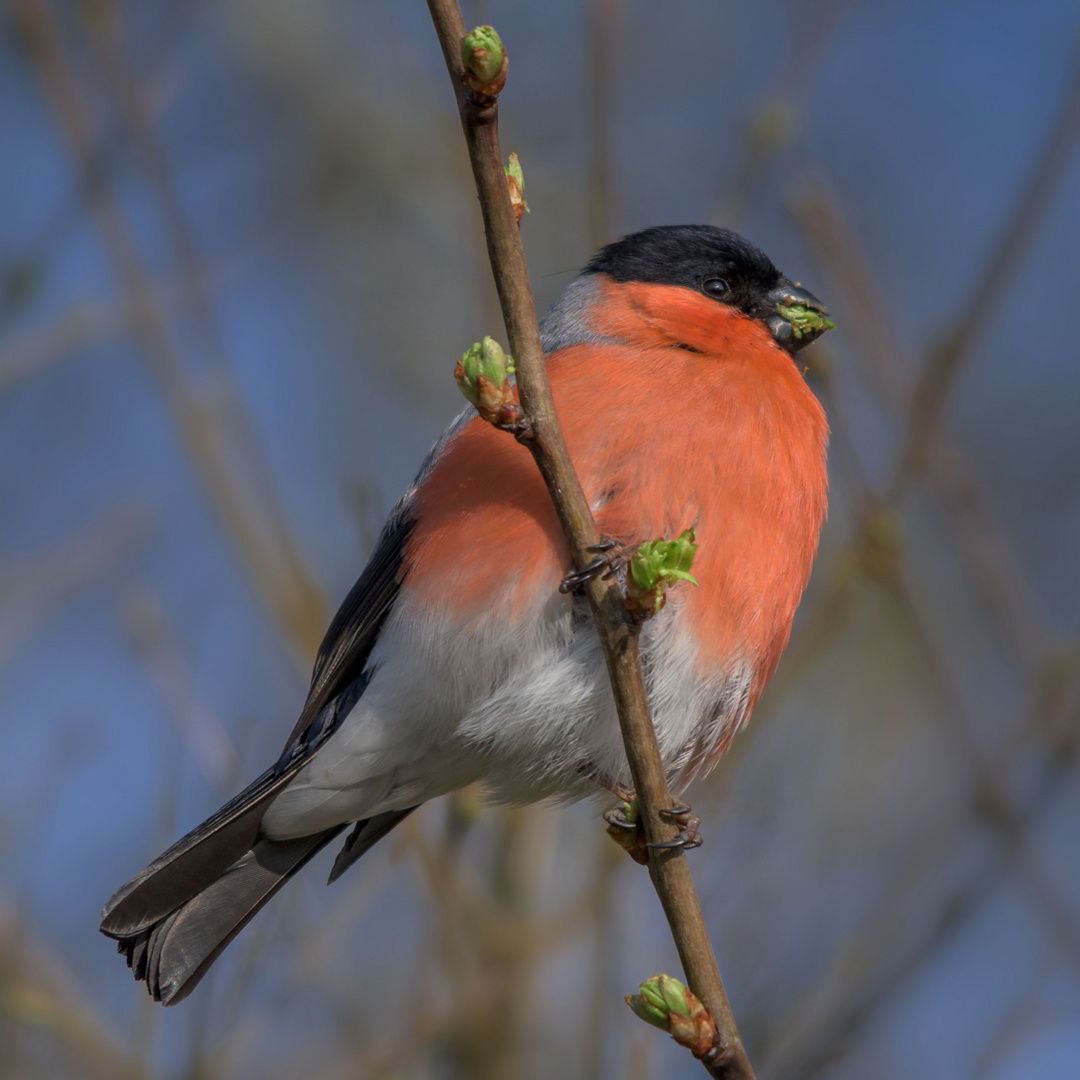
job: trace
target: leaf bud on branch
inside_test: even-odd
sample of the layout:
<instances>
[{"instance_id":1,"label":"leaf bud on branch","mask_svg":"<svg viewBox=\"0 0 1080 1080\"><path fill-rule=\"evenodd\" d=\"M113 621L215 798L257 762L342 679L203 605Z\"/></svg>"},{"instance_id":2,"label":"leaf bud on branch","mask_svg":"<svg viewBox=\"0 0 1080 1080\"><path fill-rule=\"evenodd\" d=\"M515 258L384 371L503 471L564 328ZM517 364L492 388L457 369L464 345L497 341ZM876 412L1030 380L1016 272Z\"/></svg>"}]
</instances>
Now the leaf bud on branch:
<instances>
[{"instance_id":1,"label":"leaf bud on branch","mask_svg":"<svg viewBox=\"0 0 1080 1080\"><path fill-rule=\"evenodd\" d=\"M504 167L507 179L507 185L516 222L520 225L524 214L530 212L524 197L524 183L523 172L517 152L511 152L508 165Z\"/></svg>"},{"instance_id":2,"label":"leaf bud on branch","mask_svg":"<svg viewBox=\"0 0 1080 1080\"><path fill-rule=\"evenodd\" d=\"M697 580L689 573L699 546L695 541L695 531L691 527L674 540L658 539L641 544L630 560L626 585L626 600L628 612L647 617L658 613L665 604L667 591L676 581L684 580L698 586Z\"/></svg>"},{"instance_id":3,"label":"leaf bud on branch","mask_svg":"<svg viewBox=\"0 0 1080 1080\"><path fill-rule=\"evenodd\" d=\"M513 358L506 354L499 343L489 336L485 336L481 342L475 343L465 352L455 366L454 377L463 395L477 410L481 417L489 423L501 425L511 424L520 419L521 411L515 400L509 377L514 371Z\"/></svg>"},{"instance_id":4,"label":"leaf bud on branch","mask_svg":"<svg viewBox=\"0 0 1080 1080\"><path fill-rule=\"evenodd\" d=\"M692 991L678 980L664 973L652 976L640 985L638 995L627 995L624 999L637 1016L655 1026L670 1033L676 1042L689 1049L696 1057L701 1058L713 1050L717 1039L717 1028L712 1016Z\"/></svg>"},{"instance_id":5,"label":"leaf bud on branch","mask_svg":"<svg viewBox=\"0 0 1080 1080\"><path fill-rule=\"evenodd\" d=\"M489 24L474 29L463 38L461 44L461 57L463 68L463 81L470 90L482 97L496 97L505 85L508 68L508 58L506 50L497 32Z\"/></svg>"}]
</instances>

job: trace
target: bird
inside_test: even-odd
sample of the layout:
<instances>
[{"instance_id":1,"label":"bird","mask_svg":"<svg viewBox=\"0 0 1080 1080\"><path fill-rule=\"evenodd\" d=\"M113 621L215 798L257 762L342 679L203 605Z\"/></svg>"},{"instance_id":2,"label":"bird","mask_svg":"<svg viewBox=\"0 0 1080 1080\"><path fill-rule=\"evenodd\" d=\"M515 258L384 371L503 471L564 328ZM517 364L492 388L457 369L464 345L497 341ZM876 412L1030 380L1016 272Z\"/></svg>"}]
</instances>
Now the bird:
<instances>
[{"instance_id":1,"label":"bird","mask_svg":"<svg viewBox=\"0 0 1080 1080\"><path fill-rule=\"evenodd\" d=\"M478 782L493 803L570 802L631 782L600 643L584 597L574 590L572 554L528 448L468 409L445 431L388 517L365 568L331 622L315 660L310 690L280 758L246 788L113 894L103 909L101 927L155 999L169 1006L186 997L237 933L318 852L349 829L329 875L331 883L414 810L428 800ZM708 225L658 226L627 235L599 251L539 322L547 372L566 443L600 531L623 557L644 542L693 530L699 544L692 582L678 582L638 632L648 694L662 762L674 792L711 770L743 726L778 664L812 568L827 510L827 418L796 360L797 352L829 327L826 308L814 295L783 275L759 248L734 232Z\"/></svg>"}]
</instances>

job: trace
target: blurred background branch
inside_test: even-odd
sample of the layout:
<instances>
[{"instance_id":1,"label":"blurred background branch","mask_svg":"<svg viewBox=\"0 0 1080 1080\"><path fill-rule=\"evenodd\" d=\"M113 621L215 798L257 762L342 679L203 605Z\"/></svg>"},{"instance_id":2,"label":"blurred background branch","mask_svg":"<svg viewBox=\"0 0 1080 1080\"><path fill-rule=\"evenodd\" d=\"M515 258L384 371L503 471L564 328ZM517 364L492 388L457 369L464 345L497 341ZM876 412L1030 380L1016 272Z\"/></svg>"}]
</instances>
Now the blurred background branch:
<instances>
[{"instance_id":1,"label":"blurred background branch","mask_svg":"<svg viewBox=\"0 0 1080 1080\"><path fill-rule=\"evenodd\" d=\"M305 568L271 484L250 426L220 354L209 394L193 389L177 352L148 271L135 245L95 138L92 124L48 0L17 0L17 16L59 124L80 172L86 174L90 209L102 233L126 305L131 327L158 382L190 457L239 552L241 565L250 572L257 592L278 623L303 670L310 664L329 618L321 591ZM160 153L147 127L136 88L124 83L124 67L118 67L118 23L114 9L95 5L91 12L103 11L110 55L104 69L117 74L110 82L124 103L123 120L146 162L155 191L165 208L189 301L199 317L204 339L218 346L198 259L177 206Z\"/></svg>"}]
</instances>

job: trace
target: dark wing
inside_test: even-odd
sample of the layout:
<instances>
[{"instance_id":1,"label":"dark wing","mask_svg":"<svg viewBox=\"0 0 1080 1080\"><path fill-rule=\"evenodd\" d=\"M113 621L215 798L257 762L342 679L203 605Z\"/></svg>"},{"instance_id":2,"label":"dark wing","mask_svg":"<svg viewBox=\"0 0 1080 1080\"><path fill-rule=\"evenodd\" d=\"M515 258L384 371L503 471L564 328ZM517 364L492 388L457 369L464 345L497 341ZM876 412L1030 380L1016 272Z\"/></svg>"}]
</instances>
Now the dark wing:
<instances>
[{"instance_id":1,"label":"dark wing","mask_svg":"<svg viewBox=\"0 0 1080 1080\"><path fill-rule=\"evenodd\" d=\"M332 730L322 720L323 711L335 696L359 680L361 693L365 684L363 669L401 585L404 547L413 525L413 505L417 491L436 461L454 437L476 414L470 405L457 416L426 456L414 481L398 501L383 528L367 567L336 613L319 648L307 699L282 755L281 762L314 742L317 749Z\"/></svg>"},{"instance_id":2,"label":"dark wing","mask_svg":"<svg viewBox=\"0 0 1080 1080\"><path fill-rule=\"evenodd\" d=\"M368 564L333 618L320 646L314 666L311 686L301 714L288 739L279 764L289 761L299 752L306 758L323 742L343 716L339 709L332 718L326 715L327 706L339 695L359 683L359 691L350 704L350 710L366 683L363 669L401 586L404 546L412 527L410 511L414 487L398 503L384 527Z\"/></svg>"},{"instance_id":3,"label":"dark wing","mask_svg":"<svg viewBox=\"0 0 1080 1080\"><path fill-rule=\"evenodd\" d=\"M319 651L309 694L298 722L277 762L211 817L189 833L111 897L103 910L101 930L112 937L129 937L147 929L216 881L226 870L253 849L259 837L259 825L268 806L350 712L368 682L363 668L400 588L405 542L411 529L410 509L412 488L387 520L370 561L332 622Z\"/></svg>"}]
</instances>

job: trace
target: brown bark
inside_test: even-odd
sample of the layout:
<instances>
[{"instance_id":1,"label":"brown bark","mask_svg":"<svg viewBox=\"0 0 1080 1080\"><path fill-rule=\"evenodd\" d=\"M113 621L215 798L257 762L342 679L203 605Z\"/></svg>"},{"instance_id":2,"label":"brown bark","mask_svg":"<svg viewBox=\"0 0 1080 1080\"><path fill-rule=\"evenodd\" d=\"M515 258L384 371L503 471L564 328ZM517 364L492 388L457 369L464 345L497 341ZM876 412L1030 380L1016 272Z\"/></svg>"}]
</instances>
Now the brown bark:
<instances>
[{"instance_id":1,"label":"brown bark","mask_svg":"<svg viewBox=\"0 0 1080 1080\"><path fill-rule=\"evenodd\" d=\"M525 253L508 193L499 138L497 98L476 93L463 85L460 45L466 31L456 0L427 0L455 92L482 211L489 255L516 370L517 383L526 421L521 439L535 457L567 536L576 566L583 568L592 560L588 549L601 539L563 440L548 384ZM614 579L593 578L585 587L606 659L628 759L646 835L650 843L671 840L677 828L660 817L658 811L673 806L651 720L635 628L628 617L621 590ZM753 1080L753 1073L728 1003L684 852L672 849L650 853L649 872L669 923L687 981L717 1022L718 1038L713 1054L703 1061L711 1075L726 1080Z\"/></svg>"}]
</instances>

